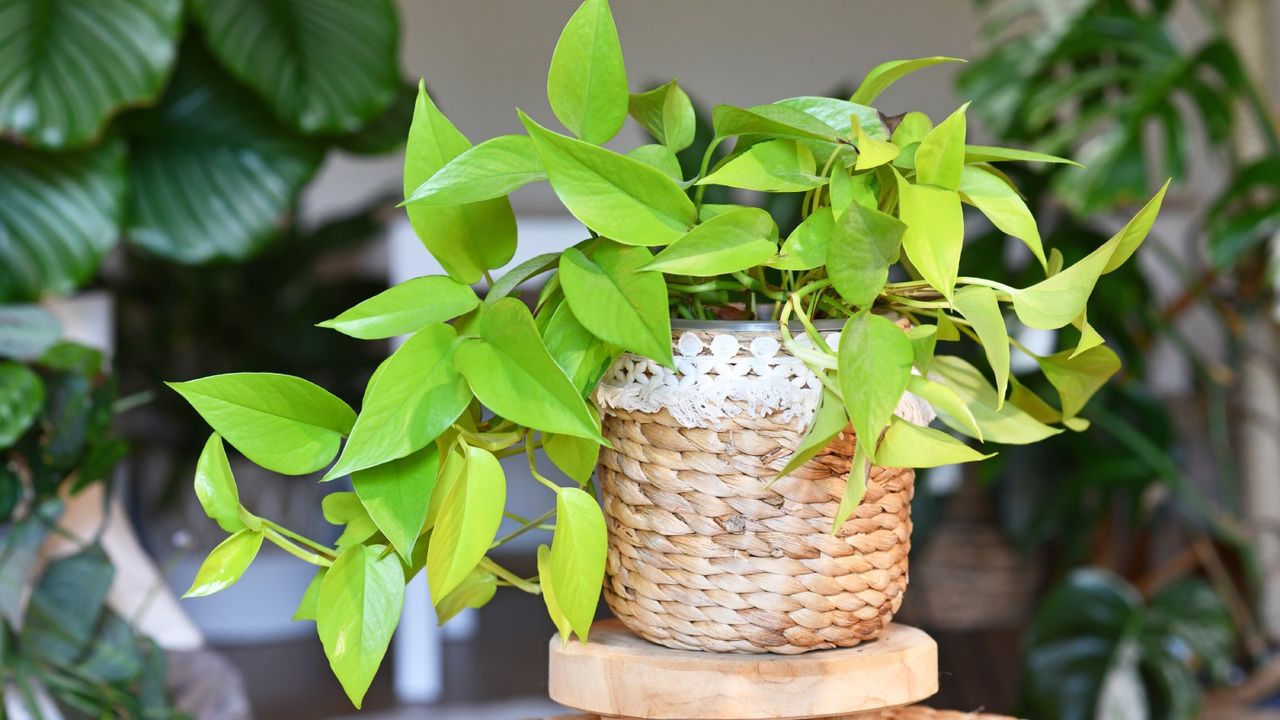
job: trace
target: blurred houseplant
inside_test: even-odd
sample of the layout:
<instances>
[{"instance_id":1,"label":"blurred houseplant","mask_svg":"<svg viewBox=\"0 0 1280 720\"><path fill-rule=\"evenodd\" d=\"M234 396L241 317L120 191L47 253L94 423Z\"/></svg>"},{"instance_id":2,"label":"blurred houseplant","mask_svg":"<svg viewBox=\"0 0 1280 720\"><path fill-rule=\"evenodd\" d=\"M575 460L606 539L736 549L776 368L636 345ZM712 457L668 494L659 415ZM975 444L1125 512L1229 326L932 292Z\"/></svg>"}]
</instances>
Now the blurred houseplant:
<instances>
[{"instance_id":1,"label":"blurred houseplant","mask_svg":"<svg viewBox=\"0 0 1280 720\"><path fill-rule=\"evenodd\" d=\"M90 716L108 713L117 717L171 717L164 652L152 641L136 633L128 621L105 605L115 568L96 540L81 544L75 535L76 551L45 563L41 559L46 540L69 531L58 526L67 500L94 484L108 482L111 470L124 452L123 443L110 432L116 399L113 382L102 371L104 357L93 349L58 341L57 321L35 306L0 306L0 521L4 528L0 541L0 678L3 684L3 706L6 717L55 718L71 710Z\"/></svg>"},{"instance_id":2,"label":"blurred houseplant","mask_svg":"<svg viewBox=\"0 0 1280 720\"><path fill-rule=\"evenodd\" d=\"M1142 242L1159 208L1162 190L1126 227L1072 266L1043 249L1033 218L994 161L1066 162L1044 154L966 145L964 107L936 126L920 113L888 118L867 105L895 80L946 58L887 63L871 71L850 101L799 97L749 109L719 106L712 115L716 136L694 178L686 181L674 154L691 143L695 117L688 99L676 83L629 96L616 30L604 0L587 0L569 22L553 55L547 90L554 112L578 139L552 132L520 113L528 135L501 136L472 147L420 89L407 152L405 186L410 223L450 275L409 280L322 324L358 338L412 335L373 375L359 415L332 394L301 378L263 373L228 374L172 384L214 428L197 467L196 490L207 513L232 535L204 562L189 595L207 595L236 582L265 540L321 567L297 614L314 619L332 666L358 706L397 622L405 579L425 569L440 616L487 602L499 584L540 592L564 638L588 633L605 570L606 522L592 495L592 472L602 444L606 502L618 513L618 465L629 462L617 432L627 399L601 400L619 378L615 358L665 380L680 362L686 374L700 361L701 339L686 331L673 355L672 317L690 320L711 335L722 318L761 318L767 329L751 341L755 359L768 366L780 345L796 377L812 379L810 428L771 442L756 491L767 493L771 479L823 496L804 508L806 531L838 543L857 534L862 510L876 515L885 492L910 493L910 471L884 471L968 461L985 457L950 434L898 418L909 391L928 400L954 432L999 442L1028 444L1059 432L1050 422L1081 429L1078 411L1119 365L1084 317L1086 301L1101 276L1120 268ZM330 465L326 478L352 474L356 491L326 497L325 516L346 528L336 547L326 547L241 506L223 440L260 466L286 474L308 474ZM498 457L527 453L532 473L558 497L555 512L523 522L518 534L555 524L551 546L539 549L539 581L514 576L485 555L512 537L494 538L503 514L505 483ZM506 193L544 178L592 235L570 249L528 260L494 281L489 272L508 263L515 248L515 225ZM1025 242L1045 278L1019 289L989 277L960 276L964 201ZM1032 327L1078 327L1078 346L1038 360L1060 399L1058 409L1009 379L1009 347L1002 302ZM799 195L806 219L780 246L774 218L758 208L702 202L708 185ZM658 142L623 155L598 146L618 133L629 112ZM936 343L966 340L982 348L996 383L955 355L934 354ZM539 473L532 450L539 447L579 486L558 486ZM533 313L511 294L527 279L551 272ZM728 532L754 537L756 517L717 516ZM728 329L710 342L719 362L740 349ZM815 324L825 317L844 325L835 350ZM772 395L759 403L775 415L806 410ZM826 644L788 645L784 651L858 642L841 636L834 622ZM896 585L874 614L892 616L903 587ZM730 137L738 141L722 162L709 166L715 148ZM611 566L615 595L630 592L617 568ZM483 302L468 285L490 280ZM854 443L848 428L879 443Z\"/></svg>"},{"instance_id":3,"label":"blurred houseplant","mask_svg":"<svg viewBox=\"0 0 1280 720\"><path fill-rule=\"evenodd\" d=\"M1100 231L1080 216L1120 207L1140 197L1158 176L1187 177L1201 145L1227 174L1222 194L1193 211L1204 214L1190 225L1191 248L1153 251L1160 273L1178 282L1175 291L1158 293L1150 275L1133 271L1091 318L1104 336L1115 339L1125 360L1126 376L1102 391L1087 416L1095 423L1091 431L1009 456L1001 479L1011 524L1032 546L1050 550L1060 569L1090 562L1107 565L1150 596L1187 568L1202 568L1233 617L1216 614L1172 627L1166 642L1180 644L1184 669L1210 663L1218 668L1208 678L1221 680L1222 647L1208 649L1189 634L1195 625L1229 636L1234 624L1256 658L1262 648L1245 600L1252 591L1226 570L1238 556L1247 568L1252 559L1237 518L1244 514L1238 469L1240 414L1231 384L1242 364L1247 318L1267 308L1273 296L1264 244L1280 226L1279 149L1274 121L1221 23L1223 8L1217 3L1083 2L1034 8L1013 3L995 4L986 28L993 50L961 73L961 91L974 99L986 126L1002 139L1053 152L1072 152L1089 166L1084 173L1062 173L1051 167L1015 173L1040 217L1059 216L1052 237L1088 238ZM1106 682L1087 678L1097 668L1087 663L1046 669L1059 650L1028 640L1023 694L1029 704L1045 698L1035 688L1072 687L1081 692L1028 706L1046 717L1130 717L1139 712L1174 718L1194 717L1199 704L1198 688L1167 686L1168 672L1143 670L1130 688L1135 705L1103 713ZM1190 367L1191 398L1155 397L1149 388L1163 368L1146 361L1155 345L1163 344ZM1026 483L1002 479L1018 467L1053 468L1041 478L1050 492L1017 493ZM1204 321L1189 337L1185 321L1194 313L1212 320L1223 347L1205 341ZM1207 34L1189 42L1179 30L1178 10L1200 21ZM1262 157L1241 153L1237 143L1242 128L1257 129ZM1149 645L1138 645L1136 662L1164 663ZM1082 601L1098 594L1070 589L1071 581L1054 595L1076 593ZM1122 579L1109 578L1115 594L1132 595ZM1056 623L1048 605L1037 618L1037 626ZM1160 551L1162 538L1175 540L1173 557ZM1091 631L1080 631L1076 646L1088 644ZM1079 630L1058 626L1061 641ZM1103 665L1122 675L1126 663Z\"/></svg>"}]
</instances>

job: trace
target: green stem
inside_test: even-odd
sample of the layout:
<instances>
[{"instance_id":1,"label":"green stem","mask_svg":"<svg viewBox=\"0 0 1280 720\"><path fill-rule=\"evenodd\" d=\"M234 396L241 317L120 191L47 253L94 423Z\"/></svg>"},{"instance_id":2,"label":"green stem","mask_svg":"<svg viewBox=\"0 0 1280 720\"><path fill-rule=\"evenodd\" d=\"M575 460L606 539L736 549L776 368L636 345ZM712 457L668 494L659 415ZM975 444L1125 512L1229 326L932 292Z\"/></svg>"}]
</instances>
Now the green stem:
<instances>
[{"instance_id":1,"label":"green stem","mask_svg":"<svg viewBox=\"0 0 1280 720\"><path fill-rule=\"evenodd\" d=\"M699 181L706 177L710 162L714 152L720 143L725 138L719 137L714 137L708 145L700 164L699 174L695 181ZM698 185L694 197L694 202L700 209L707 185Z\"/></svg>"},{"instance_id":2,"label":"green stem","mask_svg":"<svg viewBox=\"0 0 1280 720\"><path fill-rule=\"evenodd\" d=\"M264 524L263 532L266 538L270 540L276 545L290 554L306 562L322 567L330 567L334 562L330 559L302 549L269 526Z\"/></svg>"},{"instance_id":3,"label":"green stem","mask_svg":"<svg viewBox=\"0 0 1280 720\"><path fill-rule=\"evenodd\" d=\"M558 494L561 488L555 483L543 476L538 470L533 446L532 448L527 442L525 445L529 469L532 476L539 482L550 489L554 493Z\"/></svg>"},{"instance_id":4,"label":"green stem","mask_svg":"<svg viewBox=\"0 0 1280 720\"><path fill-rule=\"evenodd\" d=\"M524 591L531 594L537 595L541 594L541 589L536 580L528 580L521 578L508 570L504 568L490 558L486 556L479 562L479 567L492 573L499 578Z\"/></svg>"},{"instance_id":5,"label":"green stem","mask_svg":"<svg viewBox=\"0 0 1280 720\"><path fill-rule=\"evenodd\" d=\"M323 545L272 521L261 518L262 523L266 526L286 537L299 542L316 551L332 558L337 558L337 553L329 547Z\"/></svg>"},{"instance_id":6,"label":"green stem","mask_svg":"<svg viewBox=\"0 0 1280 720\"><path fill-rule=\"evenodd\" d=\"M548 520L555 516L556 511L553 509L546 512L534 520L527 521L518 529L494 541L490 548L492 550L518 537L531 530L538 529Z\"/></svg>"},{"instance_id":7,"label":"green stem","mask_svg":"<svg viewBox=\"0 0 1280 720\"><path fill-rule=\"evenodd\" d=\"M983 278L967 277L958 277L956 281L972 285L977 285L989 287L1010 295L1015 294L1019 289L1000 282Z\"/></svg>"}]
</instances>

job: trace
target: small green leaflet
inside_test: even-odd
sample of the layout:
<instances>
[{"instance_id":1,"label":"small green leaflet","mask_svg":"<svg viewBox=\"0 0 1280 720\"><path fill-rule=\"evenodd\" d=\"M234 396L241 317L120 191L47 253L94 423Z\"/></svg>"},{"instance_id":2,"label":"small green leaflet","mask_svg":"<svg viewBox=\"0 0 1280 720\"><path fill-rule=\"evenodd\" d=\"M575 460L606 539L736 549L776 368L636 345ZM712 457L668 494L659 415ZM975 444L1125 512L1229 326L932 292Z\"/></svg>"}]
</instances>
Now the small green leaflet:
<instances>
[{"instance_id":1,"label":"small green leaflet","mask_svg":"<svg viewBox=\"0 0 1280 720\"><path fill-rule=\"evenodd\" d=\"M249 529L243 529L233 534L213 549L202 563L190 588L182 597L187 598L206 596L222 590L238 581L256 556L263 542L263 534Z\"/></svg>"},{"instance_id":2,"label":"small green leaflet","mask_svg":"<svg viewBox=\"0 0 1280 720\"><path fill-rule=\"evenodd\" d=\"M1067 164L1079 167L1084 167L1079 163L1072 160L1038 152L1009 148L972 145L965 145L965 163L986 163L1010 161L1036 162L1062 164Z\"/></svg>"},{"instance_id":3,"label":"small green leaflet","mask_svg":"<svg viewBox=\"0 0 1280 720\"><path fill-rule=\"evenodd\" d=\"M538 561L540 578L547 600L548 610L559 631L562 642L567 644L574 632L585 644L593 620L603 581L607 548L607 535L604 517L594 498L579 488L561 488L557 494L557 521L550 552L539 549ZM551 593L545 592L550 585Z\"/></svg>"},{"instance_id":4,"label":"small green leaflet","mask_svg":"<svg viewBox=\"0 0 1280 720\"><path fill-rule=\"evenodd\" d=\"M623 57L617 31L607 0L586 0L568 21L555 47L548 76L547 93L552 109L559 120L581 140L598 145L612 139L624 123L628 112L629 94Z\"/></svg>"},{"instance_id":5,"label":"small green leaflet","mask_svg":"<svg viewBox=\"0 0 1280 720\"><path fill-rule=\"evenodd\" d=\"M1028 326L1045 329L1057 329L1073 321L1083 313L1088 299L1100 276L1116 269L1132 255L1147 236L1158 213L1169 183L1167 182L1156 194L1125 226L1104 244L1073 265L1032 286L1012 293L1014 309L1020 320Z\"/></svg>"},{"instance_id":6,"label":"small green leaflet","mask_svg":"<svg viewBox=\"0 0 1280 720\"><path fill-rule=\"evenodd\" d=\"M372 520L387 539L406 562L411 560L415 544L425 522L440 465L440 456L437 446L433 443L409 455L352 474L352 483L356 494Z\"/></svg>"},{"instance_id":7,"label":"small green leaflet","mask_svg":"<svg viewBox=\"0 0 1280 720\"><path fill-rule=\"evenodd\" d=\"M841 335L838 355L839 367L839 381L845 407L857 435L859 447L865 447L868 458L875 460L874 445L896 408L909 382L913 360L912 345L905 332L885 317L864 311L848 319Z\"/></svg>"},{"instance_id":8,"label":"small green leaflet","mask_svg":"<svg viewBox=\"0 0 1280 720\"><path fill-rule=\"evenodd\" d=\"M1106 346L1098 346L1074 356L1073 351L1067 350L1048 356L1035 358L1045 376L1058 392L1062 406L1063 418L1073 418L1081 411L1088 401L1121 367L1120 358Z\"/></svg>"},{"instance_id":9,"label":"small green leaflet","mask_svg":"<svg viewBox=\"0 0 1280 720\"><path fill-rule=\"evenodd\" d=\"M300 378L272 373L230 373L184 382L166 383L190 403L212 428L249 459L264 468L288 475L302 475L316 471L332 461L337 452L342 436L348 433L355 421L355 412L342 401L320 387Z\"/></svg>"},{"instance_id":10,"label":"small green leaflet","mask_svg":"<svg viewBox=\"0 0 1280 720\"><path fill-rule=\"evenodd\" d=\"M932 428L918 426L895 416L886 432L877 452L880 464L886 467L902 467L925 468L979 461L993 456L995 454L982 454L944 432Z\"/></svg>"},{"instance_id":11,"label":"small green leaflet","mask_svg":"<svg viewBox=\"0 0 1280 720\"><path fill-rule=\"evenodd\" d=\"M859 125L857 136L858 157L854 169L860 171L871 169L891 162L900 154L900 148L891 142L876 139L868 135L863 128Z\"/></svg>"},{"instance_id":12,"label":"small green leaflet","mask_svg":"<svg viewBox=\"0 0 1280 720\"><path fill-rule=\"evenodd\" d=\"M892 135L891 141L901 149L911 145L918 145L933 128L933 123L926 114L919 112L909 112L902 119Z\"/></svg>"},{"instance_id":13,"label":"small green leaflet","mask_svg":"<svg viewBox=\"0 0 1280 720\"><path fill-rule=\"evenodd\" d=\"M383 339L415 332L429 324L447 321L467 313L479 305L480 301L472 289L448 276L425 276L411 279L390 288L360 303L332 319L317 323L319 327L330 328L359 339Z\"/></svg>"},{"instance_id":14,"label":"small green leaflet","mask_svg":"<svg viewBox=\"0 0 1280 720\"><path fill-rule=\"evenodd\" d=\"M834 228L833 212L830 206L823 206L803 220L785 241L779 255L765 263L772 267L793 271L814 269L821 266L826 262L830 237Z\"/></svg>"},{"instance_id":15,"label":"small green leaflet","mask_svg":"<svg viewBox=\"0 0 1280 720\"><path fill-rule=\"evenodd\" d=\"M718 185L767 192L800 192L825 185L828 179L817 175L816 162L812 152L803 144L790 140L772 140L751 145L745 152L733 156L706 177L698 181L697 185Z\"/></svg>"},{"instance_id":16,"label":"small green leaflet","mask_svg":"<svg viewBox=\"0 0 1280 720\"><path fill-rule=\"evenodd\" d=\"M1082 312L1081 315L1072 323L1080 330L1080 337L1078 341L1077 346L1071 356L1073 358L1093 348L1103 344L1104 339L1092 325L1088 322L1086 313Z\"/></svg>"},{"instance_id":17,"label":"small green leaflet","mask_svg":"<svg viewBox=\"0 0 1280 720\"><path fill-rule=\"evenodd\" d=\"M469 446L465 451L465 465L460 476L453 481L441 505L432 532L426 563L428 582L433 598L443 599L467 577L485 555L493 541L502 520L506 497L506 481L501 465L490 452Z\"/></svg>"},{"instance_id":18,"label":"small green leaflet","mask_svg":"<svg viewBox=\"0 0 1280 720\"><path fill-rule=\"evenodd\" d=\"M852 102L870 105L885 90L898 80L916 71L942 63L965 62L963 59L939 56L915 59L888 61L877 66L868 73L850 99Z\"/></svg>"},{"instance_id":19,"label":"small green leaflet","mask_svg":"<svg viewBox=\"0 0 1280 720\"><path fill-rule=\"evenodd\" d=\"M966 130L967 103L934 128L922 139L914 157L917 183L939 187L954 191L959 189L964 165L964 153Z\"/></svg>"},{"instance_id":20,"label":"small green leaflet","mask_svg":"<svg viewBox=\"0 0 1280 720\"><path fill-rule=\"evenodd\" d=\"M915 368L921 373L927 375L933 359L936 344L939 338L939 329L937 325L924 324L913 326L908 332L908 336L912 342Z\"/></svg>"},{"instance_id":21,"label":"small green leaflet","mask_svg":"<svg viewBox=\"0 0 1280 720\"><path fill-rule=\"evenodd\" d=\"M402 205L448 206L469 204L501 197L525 185L547 179L546 175L529 137L522 135L504 135L487 140L466 150L449 161L406 197Z\"/></svg>"},{"instance_id":22,"label":"small green leaflet","mask_svg":"<svg viewBox=\"0 0 1280 720\"><path fill-rule=\"evenodd\" d=\"M911 184L895 171L899 194L899 217L908 227L902 238L903 249L922 277L949 300L952 296L958 272L959 262L964 240L964 224L960 198L956 192L931 186Z\"/></svg>"},{"instance_id":23,"label":"small green leaflet","mask_svg":"<svg viewBox=\"0 0 1280 720\"><path fill-rule=\"evenodd\" d=\"M595 246L590 257L576 248L566 249L560 258L560 277L566 301L578 322L598 338L614 346L652 358L669 367L673 366L670 324L666 284L661 274L640 272L654 258L647 249L603 241Z\"/></svg>"},{"instance_id":24,"label":"small green leaflet","mask_svg":"<svg viewBox=\"0 0 1280 720\"><path fill-rule=\"evenodd\" d=\"M553 189L566 208L582 222L602 235L626 244L639 245L665 245L686 232L695 222L697 213L692 201L676 181L662 172L644 163L596 146L548 131L521 112L520 117L534 142Z\"/></svg>"},{"instance_id":25,"label":"small green leaflet","mask_svg":"<svg viewBox=\"0 0 1280 720\"><path fill-rule=\"evenodd\" d=\"M402 611L405 585L404 572L398 557L383 545L354 545L343 552L325 574L321 582L316 610L317 631L332 669L356 708L360 708L365 694L384 656Z\"/></svg>"},{"instance_id":26,"label":"small green leaflet","mask_svg":"<svg viewBox=\"0 0 1280 720\"><path fill-rule=\"evenodd\" d=\"M516 223L509 201L503 197L465 205L435 207L424 204L407 207L409 221L419 238L451 277L467 285L478 282L485 270L501 267L510 261L516 247ZM408 196L450 161L471 147L470 143L437 108L421 83L406 147L403 180L404 193Z\"/></svg>"},{"instance_id":27,"label":"small green leaflet","mask_svg":"<svg viewBox=\"0 0 1280 720\"><path fill-rule=\"evenodd\" d=\"M883 289L888 279L889 267L898 260L902 239L907 228L903 222L890 215L855 202L836 221L831 241L828 245L826 262L828 274L833 286L846 301L858 307L869 307Z\"/></svg>"},{"instance_id":28,"label":"small green leaflet","mask_svg":"<svg viewBox=\"0 0 1280 720\"><path fill-rule=\"evenodd\" d=\"M776 477L780 478L794 472L818 454L848 426L849 422L841 399L830 390L824 388L819 407L804 438Z\"/></svg>"},{"instance_id":29,"label":"small green leaflet","mask_svg":"<svg viewBox=\"0 0 1280 720\"><path fill-rule=\"evenodd\" d=\"M207 516L216 521L223 530L229 533L234 533L244 529L246 525L242 518L237 488L221 437L217 433L213 433L208 440L198 460L195 473L194 489L198 499Z\"/></svg>"},{"instance_id":30,"label":"small green leaflet","mask_svg":"<svg viewBox=\"0 0 1280 720\"><path fill-rule=\"evenodd\" d=\"M760 208L740 207L717 215L697 226L663 250L640 269L678 275L710 276L742 270L764 263L778 252L777 240L778 230L770 214ZM669 334L666 338L669 352Z\"/></svg>"},{"instance_id":31,"label":"small green leaflet","mask_svg":"<svg viewBox=\"0 0 1280 720\"><path fill-rule=\"evenodd\" d=\"M1006 444L1029 444L1041 441L1063 431L1041 423L1013 402L1005 403L997 411L998 397L996 391L977 368L957 356L939 355L934 357L933 372L941 378L942 384L959 395L971 412L979 427L984 441ZM936 407L944 422L957 431L966 432L966 423L947 414L944 408Z\"/></svg>"},{"instance_id":32,"label":"small green leaflet","mask_svg":"<svg viewBox=\"0 0 1280 720\"><path fill-rule=\"evenodd\" d=\"M1017 191L998 175L980 166L965 165L963 169L960 184L961 198L980 210L1000 231L1023 241L1046 270L1048 266L1035 219Z\"/></svg>"},{"instance_id":33,"label":"small green leaflet","mask_svg":"<svg viewBox=\"0 0 1280 720\"><path fill-rule=\"evenodd\" d=\"M582 485L586 485L590 480L598 459L601 446L596 442L566 435L549 434L543 436L543 449L550 460L567 476Z\"/></svg>"},{"instance_id":34,"label":"small green leaflet","mask_svg":"<svg viewBox=\"0 0 1280 720\"><path fill-rule=\"evenodd\" d=\"M368 385L362 407L340 459L324 478L331 479L406 456L431 443L455 421L472 400L463 376L456 370L453 357L459 346L453 326L435 322L418 331L380 365Z\"/></svg>"},{"instance_id":35,"label":"small green leaflet","mask_svg":"<svg viewBox=\"0 0 1280 720\"><path fill-rule=\"evenodd\" d=\"M497 588L497 577L492 573L477 566L451 593L435 603L437 622L443 624L465 609L483 607L495 596Z\"/></svg>"},{"instance_id":36,"label":"small green leaflet","mask_svg":"<svg viewBox=\"0 0 1280 720\"><path fill-rule=\"evenodd\" d=\"M971 325L981 342L985 354L995 376L997 396L997 411L1002 406L1007 389L1010 370L1010 349L1009 338L1002 310L994 290L984 286L967 286L956 292L953 304L955 308Z\"/></svg>"},{"instance_id":37,"label":"small green leaflet","mask_svg":"<svg viewBox=\"0 0 1280 720\"><path fill-rule=\"evenodd\" d=\"M466 379L476 397L496 414L517 424L547 432L567 434L603 442L594 418L577 389L554 361L545 347L527 307L519 300L506 298L485 309L480 319L479 338L467 339L455 351L454 364Z\"/></svg>"},{"instance_id":38,"label":"small green leaflet","mask_svg":"<svg viewBox=\"0 0 1280 720\"><path fill-rule=\"evenodd\" d=\"M631 95L629 109L631 116L658 142L675 152L683 150L693 143L696 126L695 111L688 96L676 81L673 80L650 91Z\"/></svg>"}]
</instances>

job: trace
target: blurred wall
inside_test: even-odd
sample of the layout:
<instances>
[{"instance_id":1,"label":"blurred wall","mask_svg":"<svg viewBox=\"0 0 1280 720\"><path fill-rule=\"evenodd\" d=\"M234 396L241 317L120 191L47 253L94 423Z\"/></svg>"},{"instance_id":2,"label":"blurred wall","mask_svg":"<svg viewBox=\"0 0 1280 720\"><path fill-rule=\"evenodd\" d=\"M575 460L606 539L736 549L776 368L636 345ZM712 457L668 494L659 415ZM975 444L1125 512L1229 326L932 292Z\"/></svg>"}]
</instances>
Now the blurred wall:
<instances>
[{"instance_id":1,"label":"blurred wall","mask_svg":"<svg viewBox=\"0 0 1280 720\"><path fill-rule=\"evenodd\" d=\"M751 105L799 95L817 95L855 85L868 69L885 60L933 55L970 56L975 53L979 18L967 0L900 0L892 4L860 0L612 0L633 91L676 77L705 108L715 103ZM522 130L513 108L520 107L540 122L559 129L545 97L546 72L558 34L580 0L399 0L403 29L401 50L402 66L408 77L424 77L434 99L473 142ZM356 206L377 191L400 187L399 159L371 162L349 157L333 157L303 201L307 214L315 219ZM925 71L887 92L879 105L888 112L917 108L939 118L959 105L953 86L955 67L944 66ZM516 210L553 212L558 208L545 184L515 193ZM641 143L641 131L630 123L615 144L625 148Z\"/></svg>"}]
</instances>

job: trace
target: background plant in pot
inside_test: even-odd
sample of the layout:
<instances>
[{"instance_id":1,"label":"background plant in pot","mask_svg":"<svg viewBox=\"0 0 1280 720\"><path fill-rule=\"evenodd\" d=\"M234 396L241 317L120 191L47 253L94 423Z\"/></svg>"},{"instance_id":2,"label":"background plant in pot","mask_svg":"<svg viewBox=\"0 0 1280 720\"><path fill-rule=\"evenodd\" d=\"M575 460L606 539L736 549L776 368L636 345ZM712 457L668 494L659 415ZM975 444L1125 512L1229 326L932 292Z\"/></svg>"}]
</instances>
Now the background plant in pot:
<instances>
[{"instance_id":1,"label":"background plant in pot","mask_svg":"<svg viewBox=\"0 0 1280 720\"><path fill-rule=\"evenodd\" d=\"M297 615L314 620L334 670L358 706L399 617L405 579L425 570L440 618L488 601L499 585L541 593L563 637L586 637L604 578L607 529L591 476L602 446L625 457L624 441L643 448L646 439L611 434L616 409L593 403L605 372L630 365L664 377L676 367L671 319L761 318L784 356L802 361L802 384L812 382L812 412L795 411L794 440L773 440L770 477L759 477L753 492L768 493L776 476L793 486L819 454L843 459L837 496L817 499L794 521L838 542L858 532L859 506L883 470L966 462L985 456L954 434L1000 443L1030 443L1084 425L1078 411L1121 363L1087 321L1086 303L1096 283L1134 254L1159 210L1163 189L1117 234L1073 263L1042 246L1035 221L997 164L1007 161L1068 162L1043 154L966 144L965 107L936 125L920 112L888 117L871 106L881 91L903 76L948 58L890 62L872 70L849 101L804 96L750 108L717 105L712 114L714 136L694 177L685 177L675 156L692 142L695 116L687 96L675 81L645 93L630 95L615 28L605 0L587 0L569 21L552 58L547 94L567 136L518 113L528 134L501 136L473 146L420 90L408 142L404 179L409 220L448 275L418 278L396 286L320 325L363 339L409 336L373 375L359 413L306 379L266 373L223 374L173 385L214 428L196 473L196 491L209 515L232 535L206 559L188 595L206 595L235 583L266 540L320 567ZM334 548L323 545L241 507L226 453L226 443L267 470L298 476L328 467L326 480L350 475L355 489L325 497L325 516L346 529ZM493 278L515 253L516 228L507 193L545 179L590 235L563 252L537 256ZM962 273L966 204L1024 243L1044 278L1024 287ZM1073 326L1065 351L1035 359L1059 395L1055 406L1009 377L1011 347L1030 354L1005 327L1009 308L1023 326L1055 330ZM556 495L555 509L499 538L507 484L498 459L525 454L534 477ZM770 213L748 205L704 202L708 186L799 196L804 221L783 240ZM553 541L539 550L537 579L518 577L486 556L516 535L551 528ZM949 432L919 425L894 415L907 392L930 403ZM604 148L630 114L656 141L625 154ZM538 449L578 485L558 486L538 469ZM979 347L990 371L980 369L938 345ZM515 296L521 283L547 276L532 309ZM764 537L745 517L740 528L721 528L747 541ZM759 561L822 561L824 556L789 559L782 550ZM834 318L842 332L823 334L814 323ZM730 446L709 455L751 454ZM711 159L732 140L732 150L713 165Z\"/></svg>"}]
</instances>

